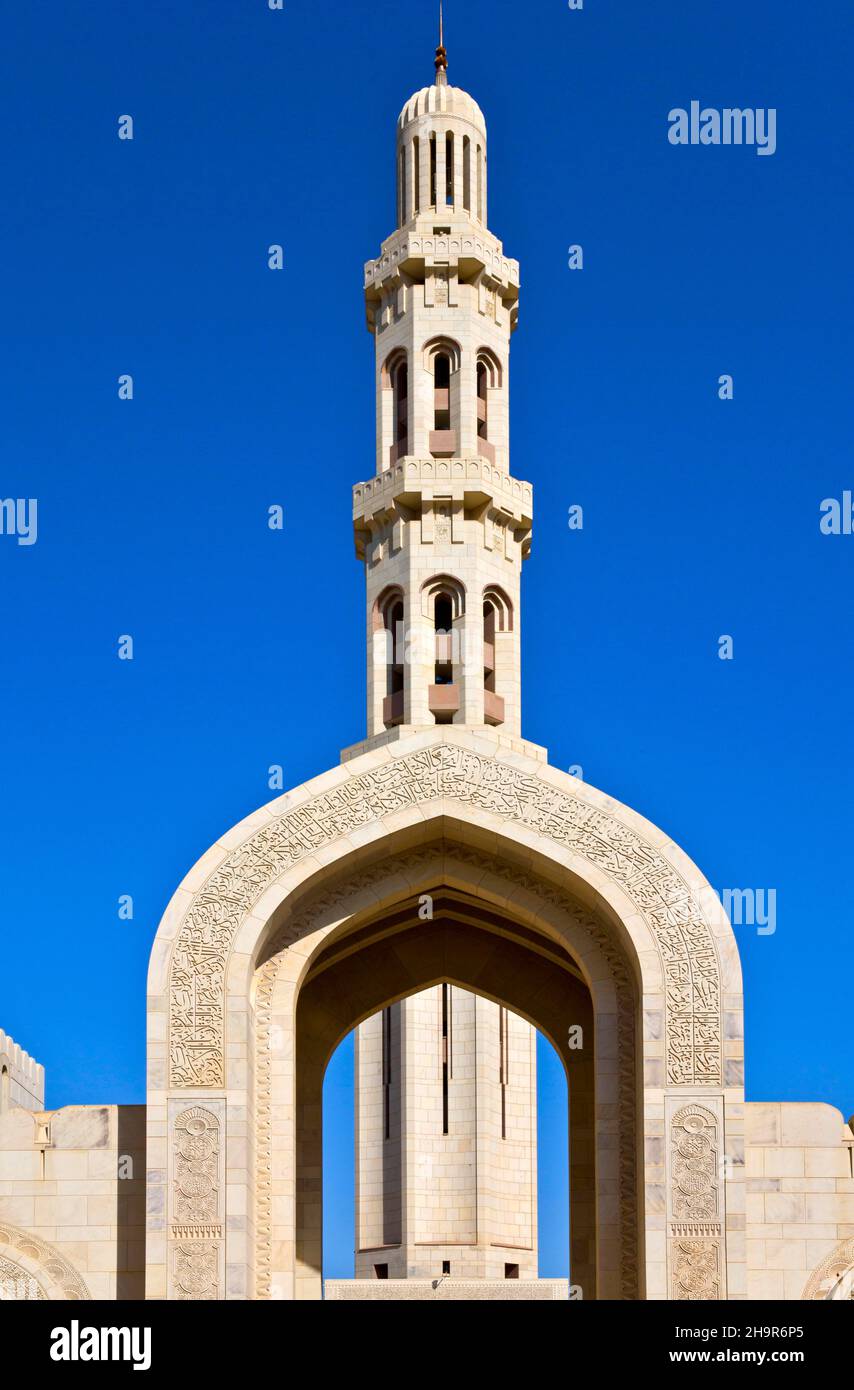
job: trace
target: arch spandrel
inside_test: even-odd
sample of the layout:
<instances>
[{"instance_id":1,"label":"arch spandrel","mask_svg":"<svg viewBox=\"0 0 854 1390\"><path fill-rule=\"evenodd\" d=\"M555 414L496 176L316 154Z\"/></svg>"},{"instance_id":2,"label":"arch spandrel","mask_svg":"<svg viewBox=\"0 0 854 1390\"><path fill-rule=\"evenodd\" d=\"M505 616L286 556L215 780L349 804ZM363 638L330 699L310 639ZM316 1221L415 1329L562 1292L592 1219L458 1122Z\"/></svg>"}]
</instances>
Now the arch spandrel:
<instances>
[{"instance_id":1,"label":"arch spandrel","mask_svg":"<svg viewBox=\"0 0 854 1390\"><path fill-rule=\"evenodd\" d=\"M297 882L396 828L448 812L486 833L521 843L574 874L611 913L629 938L641 925L658 959L665 986L665 1085L722 1087L731 1081L724 1059L722 955L725 961L727 994L738 985L738 959L730 926L699 871L681 855L678 868L666 837L639 817L580 782L519 755L486 754L484 742L448 733L417 736L399 745L399 753L370 753L254 815L251 833L239 839L235 832L205 858L206 877L193 893L169 948L168 1031L171 1088L222 1088L225 1080L225 1000L228 959L244 923L240 946L253 932L259 901L273 902L279 880ZM636 951L644 996L650 973L649 948ZM198 886L196 870L188 880Z\"/></svg>"}]
</instances>

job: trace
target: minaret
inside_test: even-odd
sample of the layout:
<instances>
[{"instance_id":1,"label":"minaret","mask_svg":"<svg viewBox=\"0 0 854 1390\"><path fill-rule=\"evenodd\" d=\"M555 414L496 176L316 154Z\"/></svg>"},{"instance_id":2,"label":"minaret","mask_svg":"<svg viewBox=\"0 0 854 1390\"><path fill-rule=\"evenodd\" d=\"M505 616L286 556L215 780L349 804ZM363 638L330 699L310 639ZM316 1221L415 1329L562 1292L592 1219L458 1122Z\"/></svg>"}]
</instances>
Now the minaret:
<instances>
[{"instance_id":1,"label":"minaret","mask_svg":"<svg viewBox=\"0 0 854 1390\"><path fill-rule=\"evenodd\" d=\"M519 270L487 227L487 135L483 114L468 93L447 84L447 53L441 41L435 57L435 82L409 98L397 122L397 227L365 270L367 321L375 342L377 421L375 478L354 487L354 525L357 555L365 562L367 581L367 740L344 753L346 758L421 728L447 723L493 733L501 742L522 752L520 694L520 573L531 544L532 486L511 477L509 455L509 345L517 320Z\"/></svg>"},{"instance_id":2,"label":"minaret","mask_svg":"<svg viewBox=\"0 0 854 1390\"><path fill-rule=\"evenodd\" d=\"M487 228L487 137L483 115L471 96L447 83L447 56L441 31L433 84L409 98L397 129L397 228L365 271L367 315L376 346L377 477L354 488L355 543L367 573L368 739L345 757L435 724L462 725L526 751L520 736L519 619L520 571L531 541L531 486L510 476L508 423L509 343L517 318L519 271ZM491 1001L445 983L396 1003L359 1026L356 1035L356 1278L537 1278L535 1032L527 1022Z\"/></svg>"}]
</instances>

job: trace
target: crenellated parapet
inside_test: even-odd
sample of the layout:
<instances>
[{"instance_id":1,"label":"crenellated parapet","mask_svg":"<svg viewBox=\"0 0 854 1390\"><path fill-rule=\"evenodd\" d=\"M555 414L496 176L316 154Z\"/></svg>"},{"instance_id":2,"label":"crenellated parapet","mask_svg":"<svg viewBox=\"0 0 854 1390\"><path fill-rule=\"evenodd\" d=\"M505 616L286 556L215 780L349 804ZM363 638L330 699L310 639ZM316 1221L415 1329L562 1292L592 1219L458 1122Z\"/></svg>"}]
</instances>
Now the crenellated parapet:
<instances>
[{"instance_id":1,"label":"crenellated parapet","mask_svg":"<svg viewBox=\"0 0 854 1390\"><path fill-rule=\"evenodd\" d=\"M44 1110L45 1080L44 1068L0 1028L0 1114L14 1107L37 1111Z\"/></svg>"}]
</instances>

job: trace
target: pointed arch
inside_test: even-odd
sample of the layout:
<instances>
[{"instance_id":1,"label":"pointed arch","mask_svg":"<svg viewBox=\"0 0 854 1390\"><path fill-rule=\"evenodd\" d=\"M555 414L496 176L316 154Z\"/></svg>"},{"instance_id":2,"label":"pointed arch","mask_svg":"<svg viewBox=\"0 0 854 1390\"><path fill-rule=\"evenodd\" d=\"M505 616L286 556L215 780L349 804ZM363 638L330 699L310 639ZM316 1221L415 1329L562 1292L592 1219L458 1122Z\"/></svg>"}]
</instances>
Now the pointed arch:
<instances>
[{"instance_id":1,"label":"pointed arch","mask_svg":"<svg viewBox=\"0 0 854 1390\"><path fill-rule=\"evenodd\" d=\"M488 387L493 390L503 388L503 369L500 359L490 348L483 346L478 349L476 358L478 366L483 368Z\"/></svg>"},{"instance_id":2,"label":"pointed arch","mask_svg":"<svg viewBox=\"0 0 854 1390\"><path fill-rule=\"evenodd\" d=\"M491 605L495 614L495 630L499 632L512 632L514 627L514 612L512 602L504 590L496 585L489 585L484 588L483 595L484 605Z\"/></svg>"},{"instance_id":3,"label":"pointed arch","mask_svg":"<svg viewBox=\"0 0 854 1390\"><path fill-rule=\"evenodd\" d=\"M388 457L390 467L409 452L409 377L408 356L404 349L398 348L391 353L381 367L381 383L384 390L388 390L392 393L391 416L391 434Z\"/></svg>"},{"instance_id":4,"label":"pointed arch","mask_svg":"<svg viewBox=\"0 0 854 1390\"><path fill-rule=\"evenodd\" d=\"M440 574L425 581L421 588L423 617L434 618L436 601L444 597L449 601L452 619L455 621L464 615L466 603L466 591L464 585L458 580L446 574Z\"/></svg>"},{"instance_id":5,"label":"pointed arch","mask_svg":"<svg viewBox=\"0 0 854 1390\"><path fill-rule=\"evenodd\" d=\"M426 370L435 376L437 358L444 355L448 358L451 375L460 370L462 354L460 344L455 340L446 336L438 336L424 343L423 354L423 363Z\"/></svg>"}]
</instances>

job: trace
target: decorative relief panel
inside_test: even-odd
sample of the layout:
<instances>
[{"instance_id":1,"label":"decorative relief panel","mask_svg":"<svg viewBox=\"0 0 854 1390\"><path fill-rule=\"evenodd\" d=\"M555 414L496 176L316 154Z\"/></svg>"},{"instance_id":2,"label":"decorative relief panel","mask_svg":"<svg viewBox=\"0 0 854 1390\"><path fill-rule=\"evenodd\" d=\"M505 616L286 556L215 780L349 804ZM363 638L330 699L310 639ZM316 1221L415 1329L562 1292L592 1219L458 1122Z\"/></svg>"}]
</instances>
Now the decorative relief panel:
<instances>
[{"instance_id":1,"label":"decorative relief panel","mask_svg":"<svg viewBox=\"0 0 854 1390\"><path fill-rule=\"evenodd\" d=\"M221 1087L224 1075L224 980L228 953L241 920L264 891L291 865L333 840L397 810L442 797L528 826L589 861L620 886L647 920L658 946L666 979L666 1080L672 1085L721 1083L721 988L716 948L708 924L700 917L686 883L657 850L617 818L508 765L449 743L404 756L353 778L264 826L228 856L197 894L181 926L172 954L170 1016L170 1079L173 1087Z\"/></svg>"},{"instance_id":2,"label":"decorative relief panel","mask_svg":"<svg viewBox=\"0 0 854 1390\"><path fill-rule=\"evenodd\" d=\"M688 1102L671 1114L669 1139L670 1161L669 1249L671 1276L671 1298L679 1300L717 1300L722 1298L723 1225L723 1174L720 1115L703 1105Z\"/></svg>"},{"instance_id":3,"label":"decorative relief panel","mask_svg":"<svg viewBox=\"0 0 854 1390\"><path fill-rule=\"evenodd\" d=\"M450 543L452 539L452 504L448 502L433 502L433 525L434 541L441 543Z\"/></svg>"},{"instance_id":4,"label":"decorative relief panel","mask_svg":"<svg viewBox=\"0 0 854 1390\"><path fill-rule=\"evenodd\" d=\"M834 1251L821 1262L810 1277L802 1295L803 1300L854 1301L854 1237L841 1242Z\"/></svg>"},{"instance_id":5,"label":"decorative relief panel","mask_svg":"<svg viewBox=\"0 0 854 1390\"><path fill-rule=\"evenodd\" d=\"M0 1300L8 1299L33 1301L47 1299L90 1300L91 1296L83 1279L65 1257L53 1246L24 1230L5 1223L0 1223ZM26 1267L26 1262L35 1263L38 1273L32 1273ZM44 1284L50 1292L46 1294Z\"/></svg>"},{"instance_id":6,"label":"decorative relief panel","mask_svg":"<svg viewBox=\"0 0 854 1390\"><path fill-rule=\"evenodd\" d=\"M0 1257L0 1301L47 1301L47 1296L34 1276L21 1265L4 1257Z\"/></svg>"},{"instance_id":7,"label":"decorative relief panel","mask_svg":"<svg viewBox=\"0 0 854 1390\"><path fill-rule=\"evenodd\" d=\"M172 1102L171 1158L172 1180L170 1184L171 1206L169 1227L173 1297L179 1300L207 1300L220 1298L221 1269L223 1253L223 1214L224 1198L222 1172L224 1101L206 1102L203 1106L193 1105L184 1109Z\"/></svg>"},{"instance_id":8,"label":"decorative relief panel","mask_svg":"<svg viewBox=\"0 0 854 1390\"><path fill-rule=\"evenodd\" d=\"M673 1253L673 1278L672 1297L677 1300L694 1301L718 1301L721 1297L721 1242L714 1239L687 1239L675 1242L675 1249Z\"/></svg>"}]
</instances>

